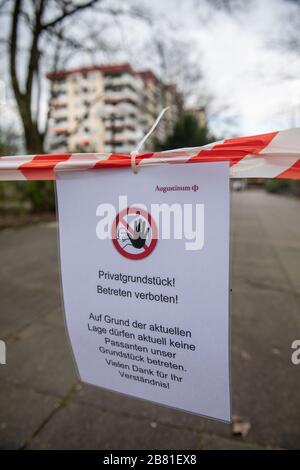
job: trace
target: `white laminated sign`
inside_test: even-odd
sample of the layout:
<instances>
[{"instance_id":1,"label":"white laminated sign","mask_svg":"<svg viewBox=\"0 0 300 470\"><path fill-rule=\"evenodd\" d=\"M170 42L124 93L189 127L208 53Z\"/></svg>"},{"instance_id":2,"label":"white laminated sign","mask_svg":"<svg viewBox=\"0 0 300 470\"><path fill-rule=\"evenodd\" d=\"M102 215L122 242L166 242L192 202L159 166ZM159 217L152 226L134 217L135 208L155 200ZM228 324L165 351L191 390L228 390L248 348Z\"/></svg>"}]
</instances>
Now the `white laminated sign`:
<instances>
[{"instance_id":1,"label":"white laminated sign","mask_svg":"<svg viewBox=\"0 0 300 470\"><path fill-rule=\"evenodd\" d=\"M62 285L67 328L81 381L111 390L202 415L230 422L229 325L229 169L227 163L204 163L200 165L171 165L143 168L135 175L128 169L120 169L63 174L59 174L57 184Z\"/></svg>"}]
</instances>

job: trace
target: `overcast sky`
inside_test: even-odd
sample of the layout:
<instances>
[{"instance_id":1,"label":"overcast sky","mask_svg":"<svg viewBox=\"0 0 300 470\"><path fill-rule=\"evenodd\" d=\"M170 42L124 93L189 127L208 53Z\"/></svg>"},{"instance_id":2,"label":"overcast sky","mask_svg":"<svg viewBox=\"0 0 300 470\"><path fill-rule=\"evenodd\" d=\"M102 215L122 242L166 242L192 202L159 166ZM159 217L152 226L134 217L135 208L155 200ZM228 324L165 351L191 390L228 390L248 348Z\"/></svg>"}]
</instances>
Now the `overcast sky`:
<instances>
[{"instance_id":1,"label":"overcast sky","mask_svg":"<svg viewBox=\"0 0 300 470\"><path fill-rule=\"evenodd\" d=\"M253 2L253 6L248 13L238 15L234 18L222 13L217 14L209 26L204 30L194 33L202 52L202 57L204 78L220 106L228 104L232 114L237 116L235 122L238 133L243 134L261 133L267 131L300 125L300 51L291 51L284 47L284 40L289 33L291 8L282 0L261 0Z\"/></svg>"},{"instance_id":2,"label":"overcast sky","mask_svg":"<svg viewBox=\"0 0 300 470\"><path fill-rule=\"evenodd\" d=\"M300 125L300 2L283 0L236 0L237 4L244 4L246 8L235 8L230 12L214 8L213 3L207 0L127 0L133 3L145 6L153 16L155 36L165 35L170 42L177 40L184 44L185 56L189 56L187 70L183 71L181 65L173 78L182 84L187 71L196 76L201 72L202 76L194 86L194 93L190 94L190 103L202 105L199 96L206 95L212 96L210 118L211 131L220 136L256 134ZM152 31L140 22L128 23L124 22L122 32L115 33L116 24L106 31L115 41L119 41L118 51L105 58L106 61L127 60L137 67L152 67L159 73L160 69L158 61L153 52ZM1 108L2 122L8 119L14 120L11 103L8 99L8 105ZM91 59L78 56L71 65L87 64ZM299 49L288 47L288 39L295 39L299 41ZM2 75L7 82L4 68L6 63L2 61ZM44 112L46 110L47 100L45 92L43 103ZM101 62L100 50L96 60ZM172 49L168 58L172 60Z\"/></svg>"},{"instance_id":3,"label":"overcast sky","mask_svg":"<svg viewBox=\"0 0 300 470\"><path fill-rule=\"evenodd\" d=\"M300 24L299 20L300 6L281 0L258 0L238 2L249 6L246 10L233 9L231 13L213 9L211 3L207 6L201 1L186 0L182 2L175 0L153 0L153 4L157 10L161 9L176 22L181 35L190 41L194 63L199 62L204 79L198 84L210 93L214 98L213 104L214 116L211 122L212 130L217 133L248 135L294 126L300 126ZM287 46L287 39L299 36L299 49L293 50Z\"/></svg>"}]
</instances>

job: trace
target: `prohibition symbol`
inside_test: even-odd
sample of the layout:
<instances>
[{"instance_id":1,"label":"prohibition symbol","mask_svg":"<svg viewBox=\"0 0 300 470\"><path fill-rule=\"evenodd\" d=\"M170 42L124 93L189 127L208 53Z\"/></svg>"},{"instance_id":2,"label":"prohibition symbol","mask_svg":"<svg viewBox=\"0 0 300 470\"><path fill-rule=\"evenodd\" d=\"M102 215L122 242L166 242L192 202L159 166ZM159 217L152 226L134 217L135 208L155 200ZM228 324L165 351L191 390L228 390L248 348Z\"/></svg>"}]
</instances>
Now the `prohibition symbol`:
<instances>
[{"instance_id":1,"label":"prohibition symbol","mask_svg":"<svg viewBox=\"0 0 300 470\"><path fill-rule=\"evenodd\" d=\"M151 254L156 246L157 242L158 234L157 226L152 216L144 210L137 207L132 207L122 210L116 217L112 226L112 240L115 247L120 254L125 257L132 260L137 260L145 258Z\"/></svg>"}]
</instances>

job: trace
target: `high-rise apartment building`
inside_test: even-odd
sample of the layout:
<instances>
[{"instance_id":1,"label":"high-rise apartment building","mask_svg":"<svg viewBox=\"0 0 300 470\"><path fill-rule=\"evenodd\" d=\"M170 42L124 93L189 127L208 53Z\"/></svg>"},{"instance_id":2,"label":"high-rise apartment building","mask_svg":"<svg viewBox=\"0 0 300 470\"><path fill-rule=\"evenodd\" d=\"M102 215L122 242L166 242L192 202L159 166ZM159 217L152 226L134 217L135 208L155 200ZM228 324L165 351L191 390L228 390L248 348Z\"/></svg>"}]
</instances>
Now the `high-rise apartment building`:
<instances>
[{"instance_id":1,"label":"high-rise apartment building","mask_svg":"<svg viewBox=\"0 0 300 470\"><path fill-rule=\"evenodd\" d=\"M128 153L134 149L142 137L149 129L159 113L164 106L170 106L170 110L165 119L159 127L156 135L158 139L163 140L171 131L178 116L179 108L178 94L174 85L164 85L150 70L137 72L128 64L109 65L86 67L49 73L48 77L51 81L51 94L49 106L49 122L48 145L52 151L62 152L71 151ZM152 145L150 140L148 147Z\"/></svg>"}]
</instances>

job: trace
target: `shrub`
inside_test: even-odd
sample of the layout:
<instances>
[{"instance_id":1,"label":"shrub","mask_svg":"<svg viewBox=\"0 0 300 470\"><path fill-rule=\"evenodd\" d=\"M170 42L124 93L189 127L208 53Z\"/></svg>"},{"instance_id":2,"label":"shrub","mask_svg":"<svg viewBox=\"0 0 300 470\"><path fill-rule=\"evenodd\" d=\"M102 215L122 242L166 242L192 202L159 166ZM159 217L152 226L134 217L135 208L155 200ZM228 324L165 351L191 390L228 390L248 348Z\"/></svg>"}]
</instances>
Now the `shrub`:
<instances>
[{"instance_id":1,"label":"shrub","mask_svg":"<svg viewBox=\"0 0 300 470\"><path fill-rule=\"evenodd\" d=\"M288 180L272 179L268 179L265 184L265 187L268 192L273 193L278 193L287 192L289 189L289 182Z\"/></svg>"}]
</instances>

